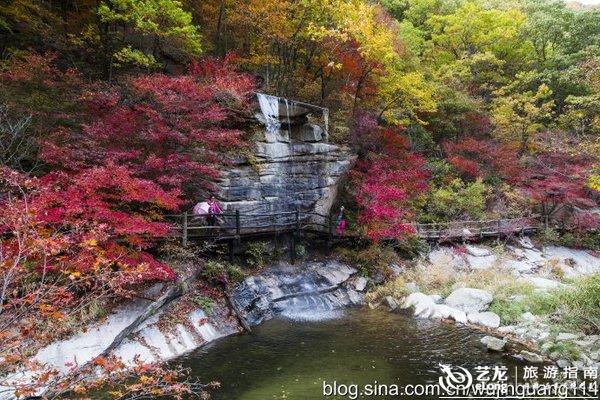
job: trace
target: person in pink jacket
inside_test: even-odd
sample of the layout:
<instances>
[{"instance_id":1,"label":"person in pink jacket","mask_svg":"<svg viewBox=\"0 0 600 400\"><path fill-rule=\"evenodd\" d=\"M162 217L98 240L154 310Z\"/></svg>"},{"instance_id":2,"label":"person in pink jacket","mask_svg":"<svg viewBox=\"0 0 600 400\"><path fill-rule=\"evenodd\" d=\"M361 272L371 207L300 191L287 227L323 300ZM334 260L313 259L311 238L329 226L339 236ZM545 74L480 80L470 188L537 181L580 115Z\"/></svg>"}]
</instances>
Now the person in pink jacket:
<instances>
[{"instance_id":1,"label":"person in pink jacket","mask_svg":"<svg viewBox=\"0 0 600 400\"><path fill-rule=\"evenodd\" d=\"M340 236L344 234L346 227L346 220L344 214L345 209L344 206L341 206L339 216L338 214L336 233Z\"/></svg>"},{"instance_id":2,"label":"person in pink jacket","mask_svg":"<svg viewBox=\"0 0 600 400\"><path fill-rule=\"evenodd\" d=\"M212 226L216 226L218 222L218 215L222 213L222 210L218 202L216 201L214 196L211 196L209 200L207 202L209 205L208 215L207 219L208 225Z\"/></svg>"}]
</instances>

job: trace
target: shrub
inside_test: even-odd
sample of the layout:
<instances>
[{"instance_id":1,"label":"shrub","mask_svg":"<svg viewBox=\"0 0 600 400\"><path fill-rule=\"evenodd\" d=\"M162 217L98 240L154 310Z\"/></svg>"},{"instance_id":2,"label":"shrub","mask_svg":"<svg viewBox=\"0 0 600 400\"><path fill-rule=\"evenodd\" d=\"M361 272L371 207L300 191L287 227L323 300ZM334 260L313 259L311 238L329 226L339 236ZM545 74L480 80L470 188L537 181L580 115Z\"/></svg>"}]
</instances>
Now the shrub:
<instances>
[{"instance_id":1,"label":"shrub","mask_svg":"<svg viewBox=\"0 0 600 400\"><path fill-rule=\"evenodd\" d=\"M537 238L541 243L546 244L555 244L559 242L560 236L558 232L555 229L551 228L547 228L538 233Z\"/></svg>"},{"instance_id":2,"label":"shrub","mask_svg":"<svg viewBox=\"0 0 600 400\"><path fill-rule=\"evenodd\" d=\"M241 282L244 278L245 276L241 268L237 265L236 265L231 264L227 266L227 272L229 280L229 281L234 283Z\"/></svg>"},{"instance_id":3,"label":"shrub","mask_svg":"<svg viewBox=\"0 0 600 400\"><path fill-rule=\"evenodd\" d=\"M224 264L215 260L211 260L205 263L203 270L202 268L201 276L205 278L210 280L214 280L225 281L227 276L226 272L226 268Z\"/></svg>"},{"instance_id":4,"label":"shrub","mask_svg":"<svg viewBox=\"0 0 600 400\"><path fill-rule=\"evenodd\" d=\"M365 298L367 302L373 302L382 299L387 296L391 296L397 299L399 299L409 294L406 288L406 283L403 277L398 277L394 279L387 282L383 285L378 286L372 291L368 293Z\"/></svg>"},{"instance_id":5,"label":"shrub","mask_svg":"<svg viewBox=\"0 0 600 400\"><path fill-rule=\"evenodd\" d=\"M392 247L379 244L372 244L363 249L350 249L346 248L340 249L340 254L343 260L355 266L363 276L368 276L375 272L386 272L390 264L397 262L398 256Z\"/></svg>"},{"instance_id":6,"label":"shrub","mask_svg":"<svg viewBox=\"0 0 600 400\"><path fill-rule=\"evenodd\" d=\"M255 269L260 269L267 265L269 258L270 251L266 242L253 242L248 245L245 252L247 265Z\"/></svg>"}]
</instances>

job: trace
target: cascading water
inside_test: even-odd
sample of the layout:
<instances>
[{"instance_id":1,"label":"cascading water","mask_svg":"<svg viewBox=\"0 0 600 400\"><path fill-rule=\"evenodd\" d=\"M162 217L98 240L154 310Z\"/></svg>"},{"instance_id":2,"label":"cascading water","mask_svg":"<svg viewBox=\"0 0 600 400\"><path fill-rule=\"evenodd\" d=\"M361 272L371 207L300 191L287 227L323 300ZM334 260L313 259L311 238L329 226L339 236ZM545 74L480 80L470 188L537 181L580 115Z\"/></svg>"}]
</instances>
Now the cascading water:
<instances>
[{"instance_id":1,"label":"cascading water","mask_svg":"<svg viewBox=\"0 0 600 400\"><path fill-rule=\"evenodd\" d=\"M280 112L279 108L282 101L285 105L287 118L286 122L288 126L288 134L291 135L290 118L290 108L297 106L304 107L308 109L320 109L322 114L324 131L328 135L329 127L329 109L315 106L300 102L291 101L286 98L282 98L275 96L256 92L261 111L268 131L271 133L281 128Z\"/></svg>"},{"instance_id":2,"label":"cascading water","mask_svg":"<svg viewBox=\"0 0 600 400\"><path fill-rule=\"evenodd\" d=\"M287 121L286 121L288 128L288 134L291 138L291 131L290 124L291 126L289 107L289 103L287 97L284 101L286 109L286 113Z\"/></svg>"},{"instance_id":3,"label":"cascading water","mask_svg":"<svg viewBox=\"0 0 600 400\"><path fill-rule=\"evenodd\" d=\"M326 134L328 135L329 133L328 126L329 128L329 109L325 108L323 108L323 113L324 129Z\"/></svg>"},{"instance_id":4,"label":"cascading water","mask_svg":"<svg viewBox=\"0 0 600 400\"><path fill-rule=\"evenodd\" d=\"M280 315L293 320L317 321L340 317L343 313L343 308L347 306L362 303L362 295L354 289L352 278L357 271L344 264L330 260L324 263L308 263L301 266L293 266L285 264L274 266L266 270L259 276L248 278L241 283L232 293L232 298L239 310L243 310L243 317L251 325L256 325L275 316Z\"/></svg>"},{"instance_id":5,"label":"cascading water","mask_svg":"<svg viewBox=\"0 0 600 400\"><path fill-rule=\"evenodd\" d=\"M257 93L257 96L260 108L264 118L267 129L270 132L274 132L280 128L281 124L279 117L279 99L278 97L265 94L261 93Z\"/></svg>"}]
</instances>

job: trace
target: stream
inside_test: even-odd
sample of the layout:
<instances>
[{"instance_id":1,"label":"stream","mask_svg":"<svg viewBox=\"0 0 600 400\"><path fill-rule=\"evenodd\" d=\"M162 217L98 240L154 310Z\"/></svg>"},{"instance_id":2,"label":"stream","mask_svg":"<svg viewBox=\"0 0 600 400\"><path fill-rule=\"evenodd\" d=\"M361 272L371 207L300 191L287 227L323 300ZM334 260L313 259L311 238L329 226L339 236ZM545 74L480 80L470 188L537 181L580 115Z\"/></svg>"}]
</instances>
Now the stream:
<instances>
[{"instance_id":1,"label":"stream","mask_svg":"<svg viewBox=\"0 0 600 400\"><path fill-rule=\"evenodd\" d=\"M252 400L285 399L292 400L353 398L349 397L323 397L323 381L330 383L335 380L344 384L371 384L375 382L397 385L435 383L440 376L439 363L463 366L473 372L474 368L481 365L503 365L514 371L515 361L485 351L479 341L482 336L464 327L438 321L418 320L381 310L355 309L344 310L323 320L278 317L255 327L253 334L241 334L224 338L179 358L177 362L191 369L194 376L205 382L218 381L222 386L211 393L214 400ZM367 398L385 399L398 398L394 396L376 396ZM433 399L438 397L423 396L418 399Z\"/></svg>"}]
</instances>

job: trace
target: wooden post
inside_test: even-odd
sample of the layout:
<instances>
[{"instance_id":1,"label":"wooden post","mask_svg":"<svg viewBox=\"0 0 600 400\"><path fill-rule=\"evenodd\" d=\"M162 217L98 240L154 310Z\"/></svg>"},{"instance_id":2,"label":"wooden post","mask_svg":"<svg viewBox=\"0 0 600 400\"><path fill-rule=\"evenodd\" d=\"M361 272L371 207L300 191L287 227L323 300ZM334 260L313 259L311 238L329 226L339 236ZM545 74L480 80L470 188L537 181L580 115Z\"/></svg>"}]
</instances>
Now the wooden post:
<instances>
[{"instance_id":1,"label":"wooden post","mask_svg":"<svg viewBox=\"0 0 600 400\"><path fill-rule=\"evenodd\" d=\"M235 245L236 239L231 239L233 240L229 240L228 245L229 260L232 264L234 262L235 254Z\"/></svg>"},{"instance_id":2,"label":"wooden post","mask_svg":"<svg viewBox=\"0 0 600 400\"><path fill-rule=\"evenodd\" d=\"M230 241L229 244L229 256L230 262L234 263L235 256L235 252L240 243L241 225L240 213L239 209L236 209L235 216L235 222L236 226L235 229L236 235L235 233L235 238Z\"/></svg>"},{"instance_id":3,"label":"wooden post","mask_svg":"<svg viewBox=\"0 0 600 400\"><path fill-rule=\"evenodd\" d=\"M497 220L497 243L499 246L500 242L501 226L501 219Z\"/></svg>"},{"instance_id":4,"label":"wooden post","mask_svg":"<svg viewBox=\"0 0 600 400\"><path fill-rule=\"evenodd\" d=\"M188 238L188 217L187 212L186 210L183 214L183 225L182 240L182 244L184 247L187 246Z\"/></svg>"},{"instance_id":5,"label":"wooden post","mask_svg":"<svg viewBox=\"0 0 600 400\"><path fill-rule=\"evenodd\" d=\"M331 246L331 242L333 237L333 217L331 213L331 211L328 217L327 236L327 248L328 250Z\"/></svg>"},{"instance_id":6,"label":"wooden post","mask_svg":"<svg viewBox=\"0 0 600 400\"><path fill-rule=\"evenodd\" d=\"M290 259L292 264L295 264L296 258L296 237L295 233L292 233L290 236Z\"/></svg>"},{"instance_id":7,"label":"wooden post","mask_svg":"<svg viewBox=\"0 0 600 400\"><path fill-rule=\"evenodd\" d=\"M483 238L483 225L481 220L479 220L477 224L478 224L479 234L480 239Z\"/></svg>"}]
</instances>

